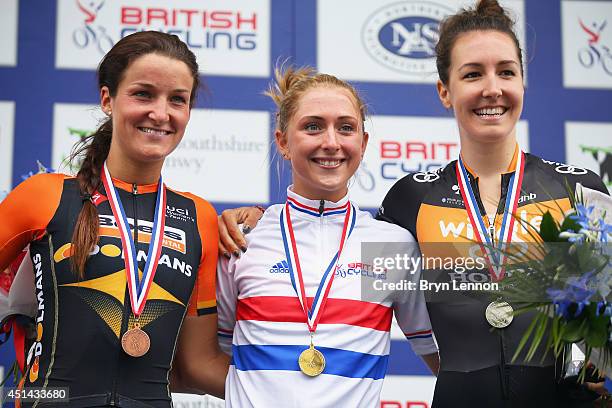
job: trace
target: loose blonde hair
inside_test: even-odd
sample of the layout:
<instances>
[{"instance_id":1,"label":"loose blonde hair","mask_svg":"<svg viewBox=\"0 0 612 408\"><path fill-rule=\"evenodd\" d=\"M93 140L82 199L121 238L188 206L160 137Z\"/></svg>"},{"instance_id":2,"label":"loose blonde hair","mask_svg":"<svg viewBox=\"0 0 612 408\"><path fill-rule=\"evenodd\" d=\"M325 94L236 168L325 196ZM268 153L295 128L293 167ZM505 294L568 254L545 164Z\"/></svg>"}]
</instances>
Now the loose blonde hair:
<instances>
[{"instance_id":1,"label":"loose blonde hair","mask_svg":"<svg viewBox=\"0 0 612 408\"><path fill-rule=\"evenodd\" d=\"M351 95L359 111L363 127L367 113L366 105L355 88L349 83L329 74L317 73L314 68L307 66L296 68L292 66L285 67L282 65L275 68L275 78L270 84L268 89L264 94L270 97L275 103L277 107L276 120L276 128L283 133L287 132L288 123L297 110L299 101L302 95L307 91L313 88L324 86L337 87L347 90ZM365 131L364 126L361 130Z\"/></svg>"}]
</instances>

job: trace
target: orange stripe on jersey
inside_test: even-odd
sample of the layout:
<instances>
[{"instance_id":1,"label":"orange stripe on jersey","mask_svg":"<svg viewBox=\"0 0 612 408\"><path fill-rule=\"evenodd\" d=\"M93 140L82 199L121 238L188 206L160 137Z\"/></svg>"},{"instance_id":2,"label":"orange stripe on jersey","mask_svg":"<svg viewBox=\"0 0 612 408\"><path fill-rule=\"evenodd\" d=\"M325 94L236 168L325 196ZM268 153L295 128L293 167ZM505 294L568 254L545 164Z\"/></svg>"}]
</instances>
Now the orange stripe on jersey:
<instances>
[{"instance_id":1,"label":"orange stripe on jersey","mask_svg":"<svg viewBox=\"0 0 612 408\"><path fill-rule=\"evenodd\" d=\"M199 267L196 282L187 313L191 316L195 316L209 313L216 310L216 289L215 285L216 277L216 271L218 252L218 242L219 238L217 216L216 212L212 205L205 200L193 194L185 192L179 192L172 190L176 193L184 196L190 199L194 202L196 207L198 228L202 244L202 256Z\"/></svg>"},{"instance_id":2,"label":"orange stripe on jersey","mask_svg":"<svg viewBox=\"0 0 612 408\"><path fill-rule=\"evenodd\" d=\"M58 207L62 193L64 180L70 177L62 174L39 174L29 178L17 186L0 204L0 221L3 225L0 229L0 270L4 270L10 263L30 242L41 238L45 233L48 224L53 217Z\"/></svg>"}]
</instances>

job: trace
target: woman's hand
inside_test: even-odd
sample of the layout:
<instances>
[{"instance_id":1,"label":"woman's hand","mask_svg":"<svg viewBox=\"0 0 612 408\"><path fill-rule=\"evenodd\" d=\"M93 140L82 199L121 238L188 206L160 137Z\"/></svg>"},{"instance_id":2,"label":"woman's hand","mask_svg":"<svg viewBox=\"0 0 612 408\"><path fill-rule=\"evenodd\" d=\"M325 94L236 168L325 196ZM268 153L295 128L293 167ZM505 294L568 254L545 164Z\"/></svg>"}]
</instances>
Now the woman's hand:
<instances>
[{"instance_id":1,"label":"woman's hand","mask_svg":"<svg viewBox=\"0 0 612 408\"><path fill-rule=\"evenodd\" d=\"M255 227L265 211L262 207L240 207L240 208L224 210L219 217L219 254L229 259L231 253L238 257L241 251L246 253L246 242L244 235L251 231ZM240 231L239 224L242 224L242 231Z\"/></svg>"}]
</instances>

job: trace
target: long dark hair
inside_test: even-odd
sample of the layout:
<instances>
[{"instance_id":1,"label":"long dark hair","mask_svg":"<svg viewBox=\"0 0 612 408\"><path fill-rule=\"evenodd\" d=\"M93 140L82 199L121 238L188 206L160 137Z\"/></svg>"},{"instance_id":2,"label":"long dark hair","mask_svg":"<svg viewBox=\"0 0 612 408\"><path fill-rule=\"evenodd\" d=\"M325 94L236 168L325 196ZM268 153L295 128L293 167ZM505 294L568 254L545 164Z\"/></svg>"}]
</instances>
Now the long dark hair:
<instances>
[{"instance_id":1,"label":"long dark hair","mask_svg":"<svg viewBox=\"0 0 612 408\"><path fill-rule=\"evenodd\" d=\"M83 204L74 229L72 238L71 263L73 269L82 280L84 276L85 265L89 254L94 248L98 240L99 221L96 207L91 200L91 196L100 188L102 167L109 153L113 133L112 118L107 118L94 133L84 139L75 146L70 156L71 161L81 161L81 165L76 177L78 181ZM140 57L154 53L184 62L190 70L193 80L190 101L190 107L192 107L200 84L198 72L198 67L195 56L177 36L154 31L144 31L135 33L125 37L116 43L110 51L103 58L97 70L98 88L107 87L111 96L115 96L119 85L131 63Z\"/></svg>"}]
</instances>

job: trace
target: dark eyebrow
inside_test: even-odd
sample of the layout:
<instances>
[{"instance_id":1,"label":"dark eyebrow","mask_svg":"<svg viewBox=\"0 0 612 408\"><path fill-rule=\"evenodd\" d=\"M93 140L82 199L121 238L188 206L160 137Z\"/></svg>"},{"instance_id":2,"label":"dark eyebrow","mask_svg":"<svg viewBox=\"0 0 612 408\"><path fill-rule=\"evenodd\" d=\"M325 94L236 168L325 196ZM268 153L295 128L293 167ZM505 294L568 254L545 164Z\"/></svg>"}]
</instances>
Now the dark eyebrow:
<instances>
[{"instance_id":1,"label":"dark eyebrow","mask_svg":"<svg viewBox=\"0 0 612 408\"><path fill-rule=\"evenodd\" d=\"M504 60L500 61L496 64L497 66L504 65L516 65L518 68L519 64L516 61L512 60ZM473 68L481 68L483 64L477 63L467 63L458 68L460 69L459 70L470 67Z\"/></svg>"},{"instance_id":2,"label":"dark eyebrow","mask_svg":"<svg viewBox=\"0 0 612 408\"><path fill-rule=\"evenodd\" d=\"M153 84L144 82L136 82L131 84L133 86L138 86L143 87L149 89L155 88L155 86ZM179 88L174 90L173 91L173 92L178 93L190 93L190 90L186 89Z\"/></svg>"}]
</instances>

